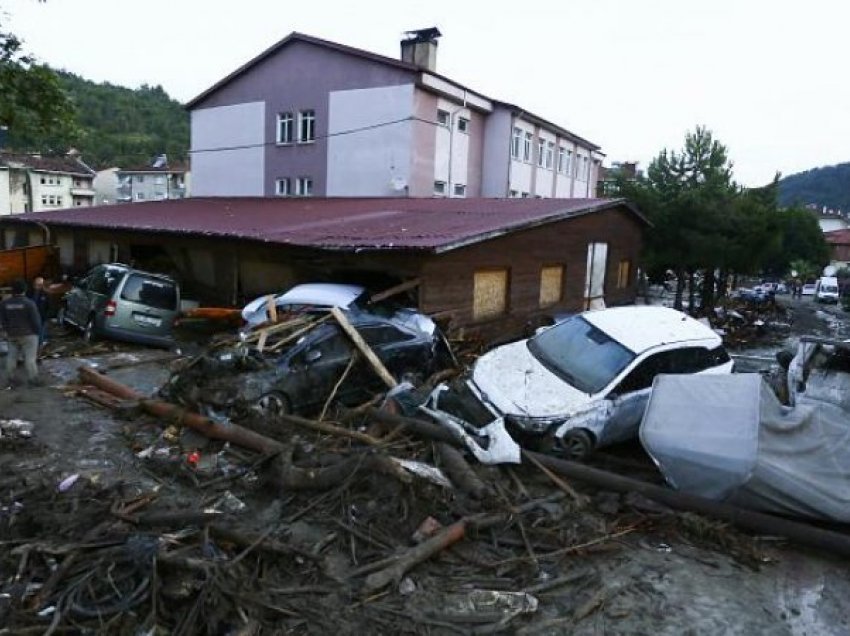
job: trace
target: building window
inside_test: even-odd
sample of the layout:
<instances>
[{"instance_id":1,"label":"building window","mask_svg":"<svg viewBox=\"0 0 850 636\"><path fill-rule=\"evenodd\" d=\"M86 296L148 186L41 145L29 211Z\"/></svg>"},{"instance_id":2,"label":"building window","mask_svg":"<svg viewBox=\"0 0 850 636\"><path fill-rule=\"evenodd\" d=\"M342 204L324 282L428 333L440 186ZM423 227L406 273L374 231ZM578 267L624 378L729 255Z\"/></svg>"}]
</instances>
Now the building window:
<instances>
[{"instance_id":1,"label":"building window","mask_svg":"<svg viewBox=\"0 0 850 636\"><path fill-rule=\"evenodd\" d=\"M139 183L143 183L144 181L144 175L136 175L136 182Z\"/></svg>"},{"instance_id":2,"label":"building window","mask_svg":"<svg viewBox=\"0 0 850 636\"><path fill-rule=\"evenodd\" d=\"M563 299L564 265L553 265L541 267L539 302L541 308L550 306L558 303Z\"/></svg>"},{"instance_id":3,"label":"building window","mask_svg":"<svg viewBox=\"0 0 850 636\"><path fill-rule=\"evenodd\" d=\"M511 197L509 198L518 198L519 196L519 192L516 190L510 190L509 196Z\"/></svg>"},{"instance_id":4,"label":"building window","mask_svg":"<svg viewBox=\"0 0 850 636\"><path fill-rule=\"evenodd\" d=\"M434 194L437 196L446 196L446 190L447 186L446 182L442 181L434 181Z\"/></svg>"},{"instance_id":5,"label":"building window","mask_svg":"<svg viewBox=\"0 0 850 636\"><path fill-rule=\"evenodd\" d=\"M528 192L522 192L521 194L521 198L526 199L530 197L530 193Z\"/></svg>"},{"instance_id":6,"label":"building window","mask_svg":"<svg viewBox=\"0 0 850 636\"><path fill-rule=\"evenodd\" d=\"M283 113L279 113L277 119L277 143L282 144L289 144L293 142L294 136L294 118L291 112L287 112Z\"/></svg>"},{"instance_id":7,"label":"building window","mask_svg":"<svg viewBox=\"0 0 850 636\"><path fill-rule=\"evenodd\" d=\"M313 190L313 182L312 178L308 177L299 177L296 181L296 196L312 196Z\"/></svg>"},{"instance_id":8,"label":"building window","mask_svg":"<svg viewBox=\"0 0 850 636\"><path fill-rule=\"evenodd\" d=\"M41 202L43 206L49 205L48 204L48 200L47 196L42 196L41 198Z\"/></svg>"},{"instance_id":9,"label":"building window","mask_svg":"<svg viewBox=\"0 0 850 636\"><path fill-rule=\"evenodd\" d=\"M276 186L275 191L277 196L287 196L291 195L291 186L289 178L280 178L276 180Z\"/></svg>"},{"instance_id":10,"label":"building window","mask_svg":"<svg viewBox=\"0 0 850 636\"><path fill-rule=\"evenodd\" d=\"M136 200L139 201L140 201L145 199L145 193L143 192L137 192L135 195Z\"/></svg>"},{"instance_id":11,"label":"building window","mask_svg":"<svg viewBox=\"0 0 850 636\"><path fill-rule=\"evenodd\" d=\"M482 320L503 315L507 312L508 300L508 269L477 270L474 274L473 307L473 320Z\"/></svg>"},{"instance_id":12,"label":"building window","mask_svg":"<svg viewBox=\"0 0 850 636\"><path fill-rule=\"evenodd\" d=\"M542 168L544 164L544 156L545 142L543 138L538 138L537 159L537 165Z\"/></svg>"},{"instance_id":13,"label":"building window","mask_svg":"<svg viewBox=\"0 0 850 636\"><path fill-rule=\"evenodd\" d=\"M553 165L554 155L554 150L555 144L552 142L548 142L546 147L546 151L545 166L548 169L552 169Z\"/></svg>"},{"instance_id":14,"label":"building window","mask_svg":"<svg viewBox=\"0 0 850 636\"><path fill-rule=\"evenodd\" d=\"M58 207L62 207L63 205L63 200L61 196L57 196L56 199L56 204Z\"/></svg>"},{"instance_id":15,"label":"building window","mask_svg":"<svg viewBox=\"0 0 850 636\"><path fill-rule=\"evenodd\" d=\"M526 132L524 140L523 159L526 163L531 161L532 145L533 134L529 132Z\"/></svg>"},{"instance_id":16,"label":"building window","mask_svg":"<svg viewBox=\"0 0 850 636\"><path fill-rule=\"evenodd\" d=\"M584 158L583 156L583 171L584 179L585 181L589 179L590 174L589 173L589 158L585 156Z\"/></svg>"},{"instance_id":17,"label":"building window","mask_svg":"<svg viewBox=\"0 0 850 636\"><path fill-rule=\"evenodd\" d=\"M464 133L468 133L469 127L469 119L460 117L457 123L457 131Z\"/></svg>"},{"instance_id":18,"label":"building window","mask_svg":"<svg viewBox=\"0 0 850 636\"><path fill-rule=\"evenodd\" d=\"M438 109L437 114L437 122L439 125L449 127L450 113L444 110Z\"/></svg>"},{"instance_id":19,"label":"building window","mask_svg":"<svg viewBox=\"0 0 850 636\"><path fill-rule=\"evenodd\" d=\"M307 143L315 141L315 111L311 110L308 110L299 112L299 143Z\"/></svg>"},{"instance_id":20,"label":"building window","mask_svg":"<svg viewBox=\"0 0 850 636\"><path fill-rule=\"evenodd\" d=\"M511 144L511 156L515 159L519 159L520 155L520 149L522 137L522 130L517 127L513 127L513 134Z\"/></svg>"},{"instance_id":21,"label":"building window","mask_svg":"<svg viewBox=\"0 0 850 636\"><path fill-rule=\"evenodd\" d=\"M566 154L566 150L563 146L559 146L558 150L557 169L558 173L564 173L565 171Z\"/></svg>"},{"instance_id":22,"label":"building window","mask_svg":"<svg viewBox=\"0 0 850 636\"><path fill-rule=\"evenodd\" d=\"M455 184L453 187L453 192L455 197L466 197L466 185L462 184Z\"/></svg>"},{"instance_id":23,"label":"building window","mask_svg":"<svg viewBox=\"0 0 850 636\"><path fill-rule=\"evenodd\" d=\"M567 176L571 176L571 169L572 151L568 150L567 149L566 154L565 167L564 172Z\"/></svg>"},{"instance_id":24,"label":"building window","mask_svg":"<svg viewBox=\"0 0 850 636\"><path fill-rule=\"evenodd\" d=\"M78 199L78 200L75 201L75 206L80 206L82 205L82 201Z\"/></svg>"},{"instance_id":25,"label":"building window","mask_svg":"<svg viewBox=\"0 0 850 636\"><path fill-rule=\"evenodd\" d=\"M40 183L43 185L47 184L46 183L46 179L45 177L41 177L40 179Z\"/></svg>"},{"instance_id":26,"label":"building window","mask_svg":"<svg viewBox=\"0 0 850 636\"><path fill-rule=\"evenodd\" d=\"M624 259L619 262L617 280L617 289L624 289L628 287L630 282L631 268L630 260Z\"/></svg>"}]
</instances>

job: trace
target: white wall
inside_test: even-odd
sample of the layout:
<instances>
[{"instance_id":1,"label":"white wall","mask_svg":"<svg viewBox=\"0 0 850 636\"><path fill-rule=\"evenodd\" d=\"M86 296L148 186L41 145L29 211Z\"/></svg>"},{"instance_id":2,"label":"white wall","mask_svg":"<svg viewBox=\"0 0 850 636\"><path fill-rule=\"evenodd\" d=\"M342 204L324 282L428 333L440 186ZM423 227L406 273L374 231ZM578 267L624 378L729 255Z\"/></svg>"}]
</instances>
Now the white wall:
<instances>
[{"instance_id":1,"label":"white wall","mask_svg":"<svg viewBox=\"0 0 850 636\"><path fill-rule=\"evenodd\" d=\"M327 196L405 196L405 189L393 190L393 179L400 185L410 183L412 131L412 121L404 121L390 125L379 125L388 122L409 119L414 113L414 84L330 92L329 99L327 170ZM193 176L193 190L197 195L197 177ZM377 126L366 130L357 130L371 126ZM339 134L347 131L358 131L345 134Z\"/></svg>"},{"instance_id":2,"label":"white wall","mask_svg":"<svg viewBox=\"0 0 850 636\"><path fill-rule=\"evenodd\" d=\"M822 232L827 232L831 231L848 229L850 226L845 220L839 217L834 218L820 218L818 222Z\"/></svg>"},{"instance_id":3,"label":"white wall","mask_svg":"<svg viewBox=\"0 0 850 636\"><path fill-rule=\"evenodd\" d=\"M9 181L9 171L0 169L0 215L6 215L11 214L11 207Z\"/></svg>"},{"instance_id":4,"label":"white wall","mask_svg":"<svg viewBox=\"0 0 850 636\"><path fill-rule=\"evenodd\" d=\"M191 111L191 138L192 196L260 196L264 195L265 155L264 137L265 109L264 101L195 110ZM217 149L209 152L201 152L209 149Z\"/></svg>"},{"instance_id":5,"label":"white wall","mask_svg":"<svg viewBox=\"0 0 850 636\"><path fill-rule=\"evenodd\" d=\"M510 148L512 131L512 119L510 111L504 108L496 108L484 121L484 135L482 165L482 188L481 195L485 197L507 197L509 193Z\"/></svg>"},{"instance_id":6,"label":"white wall","mask_svg":"<svg viewBox=\"0 0 850 636\"><path fill-rule=\"evenodd\" d=\"M470 110L464 107L459 103L442 98L438 99L438 109L450 113L450 123L454 128L453 132L448 126L435 126L436 142L434 180L447 182L447 196L454 196L453 189L456 185L469 185L469 150L470 134L458 131L457 126L459 118L471 119ZM451 169L451 176L449 179L449 169Z\"/></svg>"}]
</instances>

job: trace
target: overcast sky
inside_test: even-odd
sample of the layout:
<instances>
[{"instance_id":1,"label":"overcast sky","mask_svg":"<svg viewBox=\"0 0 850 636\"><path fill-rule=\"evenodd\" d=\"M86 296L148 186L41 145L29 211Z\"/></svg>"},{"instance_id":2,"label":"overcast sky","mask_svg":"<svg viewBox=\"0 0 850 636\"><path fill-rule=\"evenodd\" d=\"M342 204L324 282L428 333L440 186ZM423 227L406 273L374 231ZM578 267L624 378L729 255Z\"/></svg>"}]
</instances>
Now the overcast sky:
<instances>
[{"instance_id":1,"label":"overcast sky","mask_svg":"<svg viewBox=\"0 0 850 636\"><path fill-rule=\"evenodd\" d=\"M776 171L786 174L850 160L850 84L846 69L850 4L839 0L640 0L527 0L520 2L420 0L242 0L236 2L189 0L47 0L0 0L3 26L25 40L25 49L47 63L93 80L135 87L143 83L162 85L175 99L186 101L293 30L396 57L402 31L437 25L442 32L436 70L489 96L513 102L602 146L608 161L639 160L643 166L664 147L680 149L685 133L699 124L707 126L728 147L739 183L754 186L770 181Z\"/></svg>"}]
</instances>

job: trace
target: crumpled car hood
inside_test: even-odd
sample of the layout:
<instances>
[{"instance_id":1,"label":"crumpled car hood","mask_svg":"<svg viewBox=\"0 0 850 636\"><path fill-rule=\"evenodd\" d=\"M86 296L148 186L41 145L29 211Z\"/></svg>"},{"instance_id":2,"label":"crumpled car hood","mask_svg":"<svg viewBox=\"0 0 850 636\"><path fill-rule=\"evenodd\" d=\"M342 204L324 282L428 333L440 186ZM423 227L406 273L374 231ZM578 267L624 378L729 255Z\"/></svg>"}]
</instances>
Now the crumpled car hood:
<instances>
[{"instance_id":1,"label":"crumpled car hood","mask_svg":"<svg viewBox=\"0 0 850 636\"><path fill-rule=\"evenodd\" d=\"M480 357L473 369L472 380L485 399L504 415L519 415L544 418L569 415L588 406L591 400L589 395L578 390L545 368L531 353L524 340L499 347Z\"/></svg>"}]
</instances>

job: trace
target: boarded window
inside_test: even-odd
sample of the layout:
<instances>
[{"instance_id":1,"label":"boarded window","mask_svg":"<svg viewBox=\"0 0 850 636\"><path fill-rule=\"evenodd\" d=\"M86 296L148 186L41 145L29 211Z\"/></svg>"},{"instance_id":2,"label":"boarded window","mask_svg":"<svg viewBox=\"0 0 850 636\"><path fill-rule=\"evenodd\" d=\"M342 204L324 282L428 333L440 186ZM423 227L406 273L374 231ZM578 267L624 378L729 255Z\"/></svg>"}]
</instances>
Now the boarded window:
<instances>
[{"instance_id":1,"label":"boarded window","mask_svg":"<svg viewBox=\"0 0 850 636\"><path fill-rule=\"evenodd\" d=\"M631 272L630 261L624 259L619 262L617 282L617 289L623 289L629 286L630 276Z\"/></svg>"},{"instance_id":2,"label":"boarded window","mask_svg":"<svg viewBox=\"0 0 850 636\"><path fill-rule=\"evenodd\" d=\"M508 269L503 269L485 270L475 272L474 281L473 319L479 320L502 315L507 311L508 283Z\"/></svg>"},{"instance_id":3,"label":"boarded window","mask_svg":"<svg viewBox=\"0 0 850 636\"><path fill-rule=\"evenodd\" d=\"M561 301L563 297L564 268L561 264L560 265L544 266L541 270L539 301L539 307L545 307L553 305Z\"/></svg>"}]
</instances>

